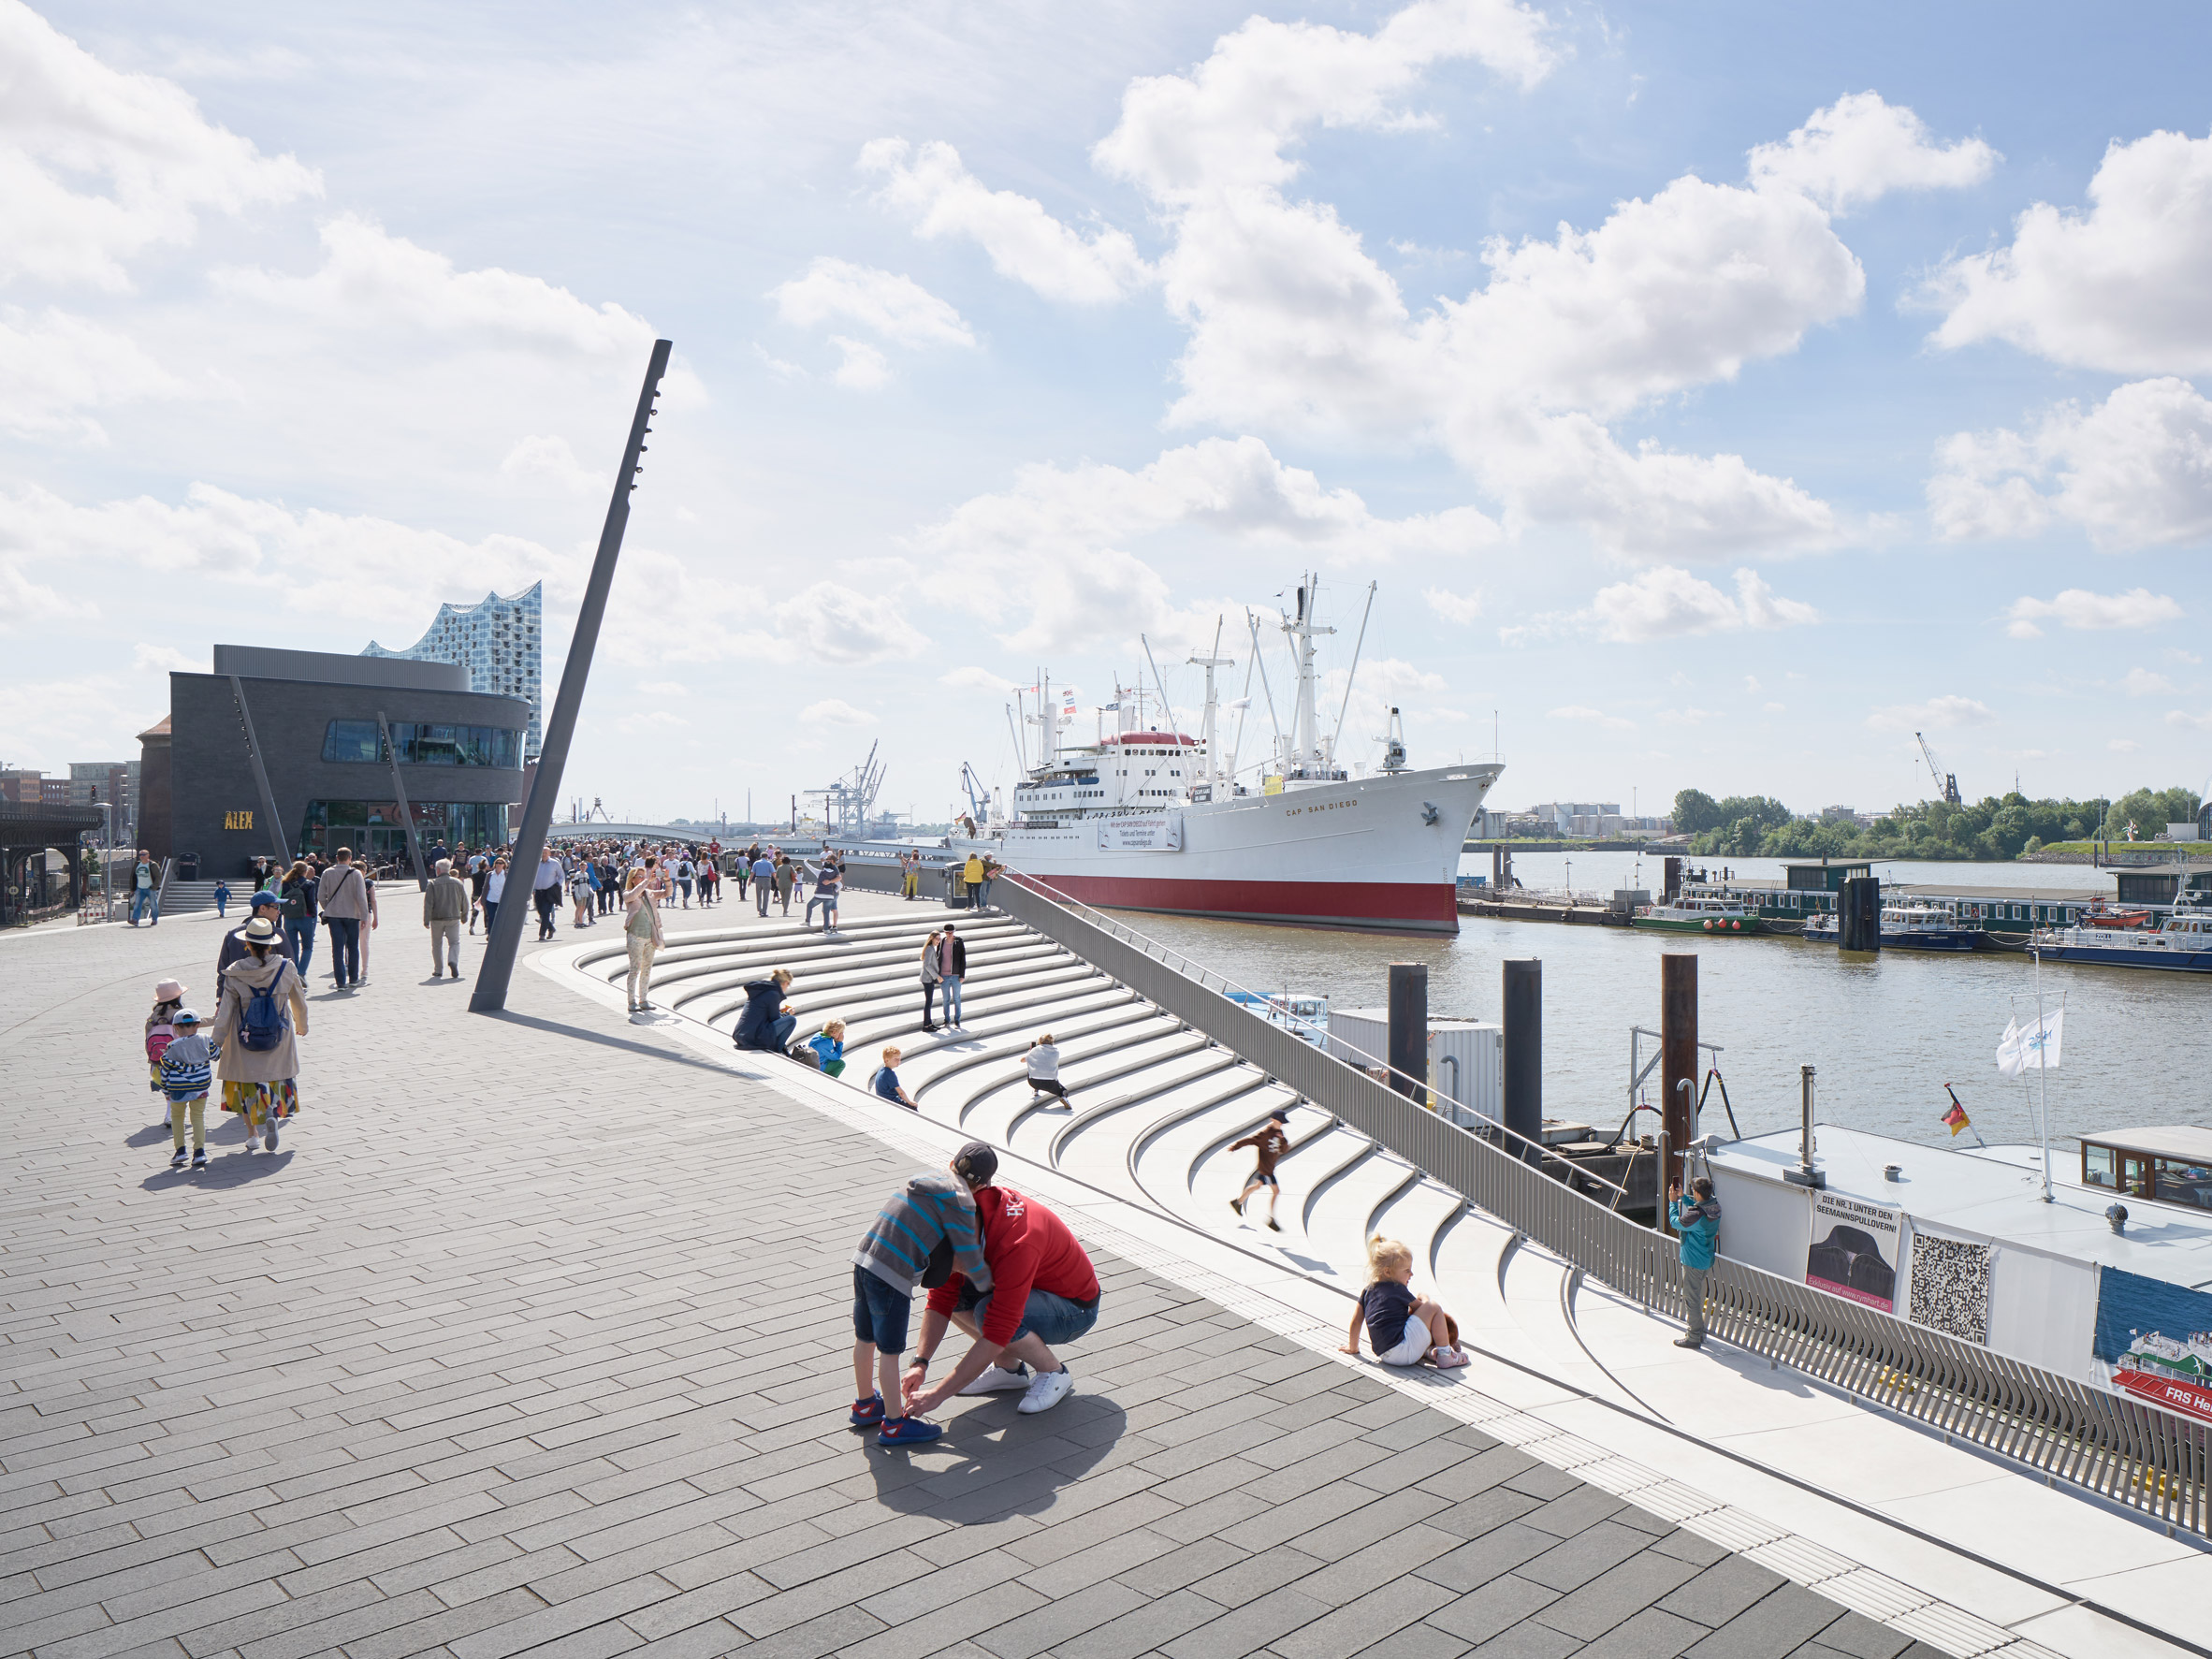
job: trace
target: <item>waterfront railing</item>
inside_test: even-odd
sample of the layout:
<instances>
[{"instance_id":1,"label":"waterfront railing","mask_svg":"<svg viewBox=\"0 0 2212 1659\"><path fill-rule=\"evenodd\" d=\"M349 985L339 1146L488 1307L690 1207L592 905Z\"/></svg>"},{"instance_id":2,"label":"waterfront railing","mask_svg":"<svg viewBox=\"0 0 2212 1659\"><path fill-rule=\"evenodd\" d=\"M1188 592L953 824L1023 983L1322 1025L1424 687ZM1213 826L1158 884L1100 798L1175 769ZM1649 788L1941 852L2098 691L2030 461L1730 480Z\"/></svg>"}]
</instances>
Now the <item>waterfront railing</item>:
<instances>
[{"instance_id":1,"label":"waterfront railing","mask_svg":"<svg viewBox=\"0 0 2212 1659\"><path fill-rule=\"evenodd\" d=\"M1708 1277L1708 1321L1715 1336L1915 1422L2162 1522L2169 1531L2212 1536L2207 1512L2212 1426L2018 1361L1723 1257ZM1362 1070L1229 998L1244 986L1033 878L1009 874L993 887L994 905L1241 1056L1342 1123L1399 1156L1472 1205L1631 1301L1666 1318L1684 1317L1683 1280L1674 1240L1619 1213L1617 1192L1595 1198L1546 1172L1539 1147L1519 1146L1492 1125L1472 1133ZM1400 1078L1423 1095L1426 1080Z\"/></svg>"}]
</instances>

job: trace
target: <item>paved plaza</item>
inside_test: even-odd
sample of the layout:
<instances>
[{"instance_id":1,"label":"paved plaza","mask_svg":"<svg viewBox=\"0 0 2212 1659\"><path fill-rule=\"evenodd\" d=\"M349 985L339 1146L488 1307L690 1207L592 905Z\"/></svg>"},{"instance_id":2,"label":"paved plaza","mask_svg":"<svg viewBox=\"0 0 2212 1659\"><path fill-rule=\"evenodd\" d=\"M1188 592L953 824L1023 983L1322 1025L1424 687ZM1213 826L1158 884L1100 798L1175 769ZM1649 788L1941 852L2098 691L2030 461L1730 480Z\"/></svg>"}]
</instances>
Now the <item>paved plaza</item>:
<instances>
[{"instance_id":1,"label":"paved plaza","mask_svg":"<svg viewBox=\"0 0 2212 1659\"><path fill-rule=\"evenodd\" d=\"M172 974L211 1013L217 924L176 917L155 930L60 928L0 938L0 1070L16 1108L15 1178L0 1225L7 1345L0 1421L0 1652L56 1659L259 1659L756 1654L1333 1659L1333 1655L1928 1655L1928 1649L1421 1404L1366 1367L1315 1352L1094 1246L1105 1295L1098 1329L1068 1351L1078 1391L1048 1415L1019 1417L1011 1394L953 1403L936 1447L890 1452L848 1427L851 1250L912 1157L522 966L504 1018L466 1014L470 981L431 982L412 893L389 887L364 993L334 997L316 960L297 1120L277 1155L247 1155L235 1124L215 1132L207 1173L170 1172L144 1074L138 1031L154 980ZM761 925L733 896L716 924ZM854 895L848 914L895 902Z\"/></svg>"}]
</instances>

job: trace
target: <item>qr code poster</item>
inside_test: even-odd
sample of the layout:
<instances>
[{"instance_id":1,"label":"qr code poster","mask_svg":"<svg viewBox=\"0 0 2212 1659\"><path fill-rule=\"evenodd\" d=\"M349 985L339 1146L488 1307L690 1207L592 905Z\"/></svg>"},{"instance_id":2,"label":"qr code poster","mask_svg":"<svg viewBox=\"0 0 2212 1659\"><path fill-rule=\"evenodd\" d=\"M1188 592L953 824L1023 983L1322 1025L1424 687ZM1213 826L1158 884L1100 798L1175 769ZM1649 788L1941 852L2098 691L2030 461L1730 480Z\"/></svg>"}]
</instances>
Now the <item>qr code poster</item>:
<instances>
[{"instance_id":1,"label":"qr code poster","mask_svg":"<svg viewBox=\"0 0 2212 1659\"><path fill-rule=\"evenodd\" d=\"M1805 1281L1814 1288L1888 1313L1896 1312L1897 1278L1905 1235L1902 1212L1825 1191L1812 1193L1812 1216Z\"/></svg>"},{"instance_id":2,"label":"qr code poster","mask_svg":"<svg viewBox=\"0 0 2212 1659\"><path fill-rule=\"evenodd\" d=\"M1913 1238L1909 1272L1909 1318L1912 1323L1985 1346L1988 1341L1992 1244L1950 1238L1915 1229Z\"/></svg>"}]
</instances>

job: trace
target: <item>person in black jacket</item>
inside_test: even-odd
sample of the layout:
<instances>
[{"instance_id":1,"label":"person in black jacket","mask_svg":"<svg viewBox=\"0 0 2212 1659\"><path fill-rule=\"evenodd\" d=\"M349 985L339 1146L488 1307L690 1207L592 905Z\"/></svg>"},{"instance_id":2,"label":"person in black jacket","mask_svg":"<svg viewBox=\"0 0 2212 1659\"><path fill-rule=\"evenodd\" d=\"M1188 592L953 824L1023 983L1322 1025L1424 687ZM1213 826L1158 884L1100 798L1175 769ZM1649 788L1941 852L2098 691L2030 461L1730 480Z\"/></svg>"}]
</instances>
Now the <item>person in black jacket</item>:
<instances>
[{"instance_id":1,"label":"person in black jacket","mask_svg":"<svg viewBox=\"0 0 2212 1659\"><path fill-rule=\"evenodd\" d=\"M945 1026L958 1029L962 1025L962 983L966 964L965 942L957 938L953 924L947 923L942 929L942 937L938 947Z\"/></svg>"},{"instance_id":2,"label":"person in black jacket","mask_svg":"<svg viewBox=\"0 0 2212 1659\"><path fill-rule=\"evenodd\" d=\"M738 1049L782 1054L790 1042L797 1021L783 997L793 978L789 969L778 968L766 979L745 983L742 988L748 999L735 1028L735 1042Z\"/></svg>"}]
</instances>

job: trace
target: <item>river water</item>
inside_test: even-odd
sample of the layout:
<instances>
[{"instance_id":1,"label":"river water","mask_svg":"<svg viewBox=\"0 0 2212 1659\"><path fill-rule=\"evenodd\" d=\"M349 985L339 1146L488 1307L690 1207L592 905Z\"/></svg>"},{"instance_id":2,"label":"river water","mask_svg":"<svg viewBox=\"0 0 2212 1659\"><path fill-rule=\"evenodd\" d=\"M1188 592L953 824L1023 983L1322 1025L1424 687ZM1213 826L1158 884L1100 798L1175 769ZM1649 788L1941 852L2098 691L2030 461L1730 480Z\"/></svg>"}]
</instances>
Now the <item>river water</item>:
<instances>
[{"instance_id":1,"label":"river water","mask_svg":"<svg viewBox=\"0 0 2212 1659\"><path fill-rule=\"evenodd\" d=\"M1498 1019L1502 960L1533 955L1543 960L1545 1114L1614 1128L1625 1113L1630 1026L1659 1028L1661 953L1690 948L1699 956L1701 1039L1723 1045L1720 1066L1745 1135L1793 1128L1798 1119L1799 1066L1817 1067L1819 1119L1928 1143L1950 1144L1943 1083L1954 1083L1977 1128L1992 1144L2037 1137L2027 1089L1999 1077L1993 1055L2009 1017L2033 1017L2037 967L2026 953L1939 954L1895 951L1843 960L1834 947L1775 935L1711 941L1612 927L1507 922L1463 916L1457 939L1429 940L1125 913L1124 922L1256 990L1319 992L1340 1007L1381 1008L1391 962L1427 963L1433 1015ZM2045 964L2040 981L2046 1006L2066 1008L2061 1067L2046 1076L2054 1151L2081 1131L2177 1123L2212 1124L2212 987L2196 975ZM1886 881L2109 893L2110 873L2072 866L1887 864L1878 871ZM1577 891L1661 885L1656 860L1644 860L1644 881L1633 882L1633 853L1516 854L1516 873L1528 887L1564 886L1569 857ZM1742 876L1782 875L1772 861L1726 860ZM1726 1128L1714 1093L1706 1127ZM1467 873L1488 873L1488 855L1466 859Z\"/></svg>"}]
</instances>

